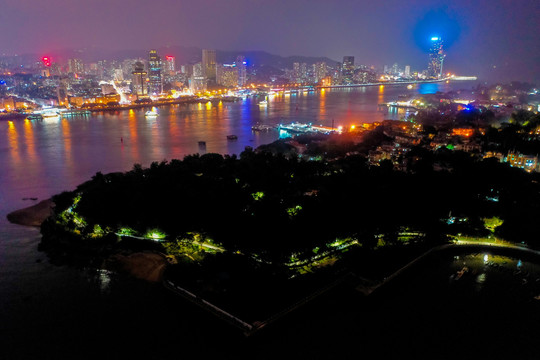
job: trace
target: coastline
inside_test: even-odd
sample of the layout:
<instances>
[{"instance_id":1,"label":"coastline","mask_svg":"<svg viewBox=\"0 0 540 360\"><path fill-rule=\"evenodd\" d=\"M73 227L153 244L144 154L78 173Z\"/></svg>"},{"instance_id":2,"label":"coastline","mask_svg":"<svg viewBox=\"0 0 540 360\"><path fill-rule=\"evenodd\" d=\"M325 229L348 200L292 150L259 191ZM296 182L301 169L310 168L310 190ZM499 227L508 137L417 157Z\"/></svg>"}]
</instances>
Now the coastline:
<instances>
[{"instance_id":1,"label":"coastline","mask_svg":"<svg viewBox=\"0 0 540 360\"><path fill-rule=\"evenodd\" d=\"M79 108L75 110L87 110L93 113L106 112L111 112L134 109L139 109L155 107L160 107L170 105L205 103L209 101L215 101L234 102L240 100L240 98L235 96L212 99L203 99L192 96L184 98L161 100L145 103L118 105L91 108ZM435 83L447 81L475 80L475 76L468 79L449 77L438 79L421 80L399 81L384 81L372 83L368 83L340 85L314 85L313 89L332 89L365 87L380 86L391 86L414 85L429 83ZM5 114L0 114L0 120L13 120L24 119L30 114L12 113L7 113ZM302 86L297 87L297 89L301 90Z\"/></svg>"},{"instance_id":2,"label":"coastline","mask_svg":"<svg viewBox=\"0 0 540 360\"><path fill-rule=\"evenodd\" d=\"M8 221L14 224L26 226L40 227L43 222L47 218L53 214L53 209L55 205L52 199L45 199L34 205L11 212L7 216Z\"/></svg>"},{"instance_id":3,"label":"coastline","mask_svg":"<svg viewBox=\"0 0 540 360\"><path fill-rule=\"evenodd\" d=\"M161 282L163 279L163 275L168 264L168 262L163 254L152 252L136 252L128 255L116 254L111 256L105 260L104 267L106 269L122 273L126 273L136 278L155 283Z\"/></svg>"},{"instance_id":4,"label":"coastline","mask_svg":"<svg viewBox=\"0 0 540 360\"><path fill-rule=\"evenodd\" d=\"M135 252L128 255L120 254L115 254L106 259L103 266L107 269L128 274L136 278L151 282L158 282L162 281L164 271L168 263L164 255L151 252L146 252ZM52 199L45 199L34 205L17 210L7 214L7 218L10 223L24 226L39 227L49 217L53 215L53 210L55 205Z\"/></svg>"}]
</instances>

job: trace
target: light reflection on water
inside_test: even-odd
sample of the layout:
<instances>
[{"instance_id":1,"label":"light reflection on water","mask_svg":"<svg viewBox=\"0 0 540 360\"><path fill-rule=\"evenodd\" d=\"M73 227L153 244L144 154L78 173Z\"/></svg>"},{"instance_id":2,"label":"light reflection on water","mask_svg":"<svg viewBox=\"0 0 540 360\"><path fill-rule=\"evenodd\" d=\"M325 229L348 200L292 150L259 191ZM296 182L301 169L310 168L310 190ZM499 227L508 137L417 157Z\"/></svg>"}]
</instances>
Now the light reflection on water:
<instances>
[{"instance_id":1,"label":"light reflection on water","mask_svg":"<svg viewBox=\"0 0 540 360\"><path fill-rule=\"evenodd\" d=\"M498 254L486 253L473 253L466 255L455 257L451 263L447 273L450 287L455 287L465 292L469 290L482 297L493 298L502 296L513 301L537 301L533 299L540 294L540 266L536 263ZM457 276L455 275L463 271L463 276ZM500 284L506 285L500 288Z\"/></svg>"},{"instance_id":2,"label":"light reflection on water","mask_svg":"<svg viewBox=\"0 0 540 360\"><path fill-rule=\"evenodd\" d=\"M240 152L247 144L254 147L277 139L277 132L252 133L251 126L256 123L271 124L295 121L316 123L330 127L333 118L337 125L348 126L354 122L371 122L402 115L377 112L377 103L392 100L405 90L386 86L383 90L376 87L341 90L326 90L324 95L311 94L274 96L265 110L258 107L256 99L213 105L177 105L160 109L160 116L156 120L145 119L143 110L131 110L116 113L42 121L0 122L0 287L0 326L7 344L12 340L18 349L10 354L29 353L35 358L43 357L43 349L49 349L61 339L61 346L78 351L92 349L102 357L103 350L96 346L107 339L125 351L126 346L116 340L119 335L128 332L129 344L163 340L161 346L172 344L175 355L179 347L200 351L206 347L214 329L222 326L221 322L176 299L166 307L169 298L156 298L157 291L148 291L145 285L136 291L138 283L128 285L115 279L113 274L101 271L84 275L66 268L51 265L37 249L39 234L37 229L22 227L7 223L5 215L10 211L33 204L21 198L32 196L42 199L64 190L70 190L99 171L105 172L130 170L135 162L147 166L152 162L181 157L186 154L202 151L197 142L206 140L208 152ZM422 270L416 294L406 283L407 294L400 301L390 298L382 311L375 308L375 321L363 331L345 331L358 337L342 343L352 343L374 332L378 338L387 340L388 324L395 324L397 317L387 309L410 299L410 308L397 314L414 314L414 303L422 310L429 305L443 303L443 315L451 306L471 300L461 294L480 294L487 299L494 294L523 294L525 300L540 294L538 286L539 267L529 262L490 254L485 264L483 254L463 254L437 263L441 268ZM433 280L459 290L456 297L430 297L431 286L426 286L425 275L438 274ZM447 279L466 265L475 273L452 283ZM181 334L147 331L169 326L172 320ZM395 340L410 332L412 321L405 319L403 329ZM431 332L433 313L427 312L424 328ZM356 324L364 325L364 317L374 310L369 307ZM468 324L469 316L456 316L451 318ZM133 319L133 313L146 320L138 326ZM239 349L225 344L217 347L220 355L225 348ZM237 134L238 141L227 141L228 134ZM378 332L372 330L378 323L385 328ZM195 338L194 334L201 334L201 341ZM107 337L98 335L105 329ZM380 320L389 313L387 322ZM334 331L341 327L328 327ZM157 338L148 340L155 333ZM221 337L226 332L217 332ZM28 343L37 344L28 348Z\"/></svg>"},{"instance_id":3,"label":"light reflection on water","mask_svg":"<svg viewBox=\"0 0 540 360\"><path fill-rule=\"evenodd\" d=\"M255 147L277 140L279 136L278 130L255 132L250 128L256 124L276 125L296 121L322 125L348 128L352 124L405 117L405 112L383 112L378 108L378 103L395 100L399 95L415 93L416 89L410 90L403 86L385 86L344 89L326 89L320 92L306 92L268 96L268 106L258 106L263 97L248 98L237 102L209 102L202 104L176 105L161 107L159 116L154 118L145 117L146 108L63 118L49 118L42 121L30 120L0 122L0 131L5 135L0 137L0 194L3 200L0 206L0 214L25 206L19 199L26 197L37 197L42 199L65 190L70 190L99 171L104 173L130 170L136 162L148 167L152 161L169 160L198 152L238 154L247 146ZM451 89L451 84L433 84L429 87L444 91ZM238 140L228 140L226 135L236 135ZM207 143L202 150L199 146L200 140Z\"/></svg>"}]
</instances>

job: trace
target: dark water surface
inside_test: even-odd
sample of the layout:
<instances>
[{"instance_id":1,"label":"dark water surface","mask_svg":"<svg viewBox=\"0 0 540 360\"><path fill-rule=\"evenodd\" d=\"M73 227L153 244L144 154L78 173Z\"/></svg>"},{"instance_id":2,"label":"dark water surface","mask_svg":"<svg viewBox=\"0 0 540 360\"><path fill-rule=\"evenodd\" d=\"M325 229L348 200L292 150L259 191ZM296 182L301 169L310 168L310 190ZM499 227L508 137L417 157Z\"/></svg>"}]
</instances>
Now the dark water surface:
<instances>
[{"instance_id":1,"label":"dark water surface","mask_svg":"<svg viewBox=\"0 0 540 360\"><path fill-rule=\"evenodd\" d=\"M38 229L9 224L5 217L9 212L36 203L24 197L44 199L64 190L70 190L96 173L130 170L135 162L148 167L152 161L177 158L196 152L240 153L244 148L271 142L278 138L278 132L253 133L250 127L256 123L275 124L296 121L338 126L400 118L405 114L378 112L377 103L396 100L400 94L446 91L464 84L430 84L409 90L404 87L372 87L272 97L267 108L259 108L256 98L234 103L171 106L160 108L159 118L148 119L138 110L38 122L25 120L0 122L0 359L70 359L121 358L176 359L190 356L222 358L363 358L431 358L500 358L520 355L514 358L539 358L534 342L539 335L538 286L539 270L536 263L521 259L519 267L527 271L527 283L523 284L524 272L517 274L519 258L497 258L498 267L487 263L496 259L473 253L440 257L367 300L349 287L340 288L248 339L233 328L160 287L90 269L80 269L52 264L37 248L40 238ZM464 260L471 271L457 282L450 277L463 267ZM236 142L225 139L228 134L238 135ZM206 141L206 149L199 149L197 141Z\"/></svg>"}]
</instances>

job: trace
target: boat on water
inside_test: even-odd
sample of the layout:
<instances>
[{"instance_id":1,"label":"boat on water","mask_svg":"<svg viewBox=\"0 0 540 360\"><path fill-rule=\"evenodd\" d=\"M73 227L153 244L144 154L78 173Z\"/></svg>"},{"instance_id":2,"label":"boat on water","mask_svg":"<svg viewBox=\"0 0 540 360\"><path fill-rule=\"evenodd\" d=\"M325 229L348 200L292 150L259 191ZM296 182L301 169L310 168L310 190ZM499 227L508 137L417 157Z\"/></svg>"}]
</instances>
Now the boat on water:
<instances>
[{"instance_id":1,"label":"boat on water","mask_svg":"<svg viewBox=\"0 0 540 360\"><path fill-rule=\"evenodd\" d=\"M90 115L92 111L88 110L78 110L72 109L74 110L65 110L67 111L63 112L63 115L70 116L86 115Z\"/></svg>"},{"instance_id":2,"label":"boat on water","mask_svg":"<svg viewBox=\"0 0 540 360\"><path fill-rule=\"evenodd\" d=\"M258 105L261 106L267 106L268 103L267 100L263 100L259 102Z\"/></svg>"},{"instance_id":3,"label":"boat on water","mask_svg":"<svg viewBox=\"0 0 540 360\"><path fill-rule=\"evenodd\" d=\"M238 137L235 135L227 135L227 139L230 140L236 140Z\"/></svg>"},{"instance_id":4,"label":"boat on water","mask_svg":"<svg viewBox=\"0 0 540 360\"><path fill-rule=\"evenodd\" d=\"M280 124L279 126L279 130L284 130L289 132L300 133L306 133L311 131L311 124L306 124L295 122L294 122L290 124Z\"/></svg>"},{"instance_id":5,"label":"boat on water","mask_svg":"<svg viewBox=\"0 0 540 360\"><path fill-rule=\"evenodd\" d=\"M155 110L148 110L150 111L146 111L145 114L146 117L156 117L160 114Z\"/></svg>"},{"instance_id":6,"label":"boat on water","mask_svg":"<svg viewBox=\"0 0 540 360\"><path fill-rule=\"evenodd\" d=\"M312 125L311 123L307 124L295 122L289 124L280 124L278 129L291 133L317 133L326 134L337 133L335 132L341 133L342 129L341 127L336 128L320 125Z\"/></svg>"},{"instance_id":7,"label":"boat on water","mask_svg":"<svg viewBox=\"0 0 540 360\"><path fill-rule=\"evenodd\" d=\"M329 127L321 125L312 125L310 129L311 132L315 132L325 134L330 134L335 132L339 132L339 134L342 130L342 128L338 127L337 129L333 127Z\"/></svg>"},{"instance_id":8,"label":"boat on water","mask_svg":"<svg viewBox=\"0 0 540 360\"><path fill-rule=\"evenodd\" d=\"M42 120L43 118L44 117L40 114L31 114L26 117L29 120Z\"/></svg>"},{"instance_id":9,"label":"boat on water","mask_svg":"<svg viewBox=\"0 0 540 360\"><path fill-rule=\"evenodd\" d=\"M55 111L48 111L41 113L42 118L56 118L60 116L60 113L59 113Z\"/></svg>"},{"instance_id":10,"label":"boat on water","mask_svg":"<svg viewBox=\"0 0 540 360\"><path fill-rule=\"evenodd\" d=\"M252 125L252 130L257 131L265 131L270 130L276 128L275 126L261 124L257 124L253 126Z\"/></svg>"}]
</instances>

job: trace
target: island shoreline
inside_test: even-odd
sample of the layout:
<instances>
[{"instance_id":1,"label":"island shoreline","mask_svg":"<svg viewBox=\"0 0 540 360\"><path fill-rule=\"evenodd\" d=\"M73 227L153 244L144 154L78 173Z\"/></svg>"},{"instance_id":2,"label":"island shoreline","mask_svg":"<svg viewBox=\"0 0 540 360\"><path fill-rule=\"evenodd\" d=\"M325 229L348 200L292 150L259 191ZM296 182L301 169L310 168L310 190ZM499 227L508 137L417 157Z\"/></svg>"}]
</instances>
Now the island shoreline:
<instances>
[{"instance_id":1,"label":"island shoreline","mask_svg":"<svg viewBox=\"0 0 540 360\"><path fill-rule=\"evenodd\" d=\"M53 211L55 204L51 198L40 201L34 205L10 212L6 216L9 222L14 224L26 226L36 227L40 227L43 222L50 216L53 215Z\"/></svg>"}]
</instances>

